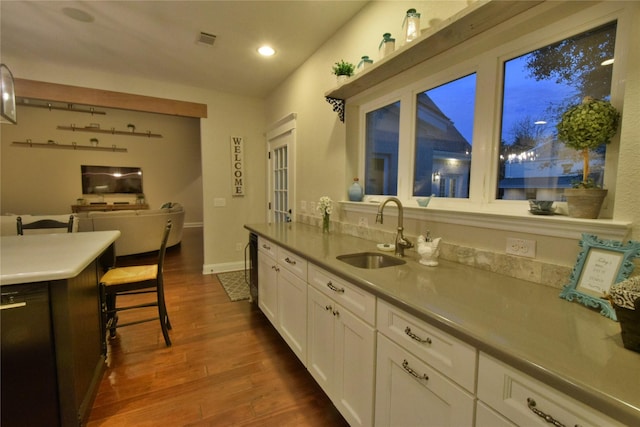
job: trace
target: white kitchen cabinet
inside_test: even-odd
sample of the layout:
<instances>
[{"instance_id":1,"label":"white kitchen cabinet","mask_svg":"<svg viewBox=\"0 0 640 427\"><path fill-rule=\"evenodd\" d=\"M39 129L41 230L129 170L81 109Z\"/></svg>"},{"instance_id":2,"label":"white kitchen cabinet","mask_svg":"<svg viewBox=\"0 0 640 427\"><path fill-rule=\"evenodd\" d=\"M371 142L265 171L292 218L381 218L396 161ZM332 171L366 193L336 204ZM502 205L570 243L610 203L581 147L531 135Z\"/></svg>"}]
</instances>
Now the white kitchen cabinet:
<instances>
[{"instance_id":1,"label":"white kitchen cabinet","mask_svg":"<svg viewBox=\"0 0 640 427\"><path fill-rule=\"evenodd\" d=\"M430 426L447 427L472 426L474 421L474 396L440 373L434 368L383 335L378 333L377 354L375 426L403 427Z\"/></svg>"},{"instance_id":2,"label":"white kitchen cabinet","mask_svg":"<svg viewBox=\"0 0 640 427\"><path fill-rule=\"evenodd\" d=\"M373 422L374 384L375 366L375 328L311 285L308 289L308 360L307 368L351 426L370 426Z\"/></svg>"},{"instance_id":3,"label":"white kitchen cabinet","mask_svg":"<svg viewBox=\"0 0 640 427\"><path fill-rule=\"evenodd\" d=\"M273 325L277 328L277 273L278 267L274 257L270 256L270 251L260 250L264 242L259 242L258 261L258 305L261 310Z\"/></svg>"},{"instance_id":4,"label":"white kitchen cabinet","mask_svg":"<svg viewBox=\"0 0 640 427\"><path fill-rule=\"evenodd\" d=\"M485 354L480 352L478 372L478 399L516 425L545 427L552 424L557 425L589 427L590 426L622 426L622 424L527 375Z\"/></svg>"},{"instance_id":5,"label":"white kitchen cabinet","mask_svg":"<svg viewBox=\"0 0 640 427\"><path fill-rule=\"evenodd\" d=\"M302 362L306 365L307 357L307 283L289 271L284 268L280 268L277 279L277 328L283 338Z\"/></svg>"},{"instance_id":6,"label":"white kitchen cabinet","mask_svg":"<svg viewBox=\"0 0 640 427\"><path fill-rule=\"evenodd\" d=\"M377 325L378 330L389 338L433 367L471 393L475 393L477 351L474 347L407 313L380 299L378 302Z\"/></svg>"},{"instance_id":7,"label":"white kitchen cabinet","mask_svg":"<svg viewBox=\"0 0 640 427\"><path fill-rule=\"evenodd\" d=\"M271 322L299 359L306 365L307 351L307 285L306 281L307 261L266 240L259 239L258 248L259 307Z\"/></svg>"}]
</instances>

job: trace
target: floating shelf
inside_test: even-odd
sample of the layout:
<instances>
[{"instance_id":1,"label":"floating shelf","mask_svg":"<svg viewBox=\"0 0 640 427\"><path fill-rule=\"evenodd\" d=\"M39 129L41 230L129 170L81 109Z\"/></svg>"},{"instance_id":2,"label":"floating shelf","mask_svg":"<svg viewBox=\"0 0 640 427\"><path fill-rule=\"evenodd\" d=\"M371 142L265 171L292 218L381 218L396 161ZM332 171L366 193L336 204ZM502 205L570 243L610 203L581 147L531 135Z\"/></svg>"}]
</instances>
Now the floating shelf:
<instances>
[{"instance_id":1,"label":"floating shelf","mask_svg":"<svg viewBox=\"0 0 640 427\"><path fill-rule=\"evenodd\" d=\"M73 125L69 126L57 126L57 129L63 130L84 132L101 133L117 135L126 135L143 137L154 138L162 138L162 134L154 134L149 131L145 133L141 132L136 132L120 130L110 129L103 129L95 127L76 127Z\"/></svg>"},{"instance_id":2,"label":"floating shelf","mask_svg":"<svg viewBox=\"0 0 640 427\"><path fill-rule=\"evenodd\" d=\"M126 152L129 151L125 148L119 148L114 145L110 147L88 146L84 145L72 144L44 143L33 142L29 140L25 141L13 141L11 145L35 148L67 149L68 150L90 150L97 151L120 152Z\"/></svg>"},{"instance_id":3,"label":"floating shelf","mask_svg":"<svg viewBox=\"0 0 640 427\"><path fill-rule=\"evenodd\" d=\"M74 112L91 114L92 115L106 115L105 111L96 110L92 107L84 108L79 108L75 107L75 105L70 103L65 106L61 106L55 105L51 103L36 103L26 102L23 98L18 105L26 107L38 108L42 108L50 110L58 110Z\"/></svg>"},{"instance_id":4,"label":"floating shelf","mask_svg":"<svg viewBox=\"0 0 640 427\"><path fill-rule=\"evenodd\" d=\"M494 0L487 2L477 2L434 27L428 29L417 39L409 44L402 47L383 59L374 63L366 70L351 78L341 85L325 93L326 100L335 107L335 101L329 100L345 100L374 86L475 36L498 25L531 8L541 3L540 0L515 0L501 1Z\"/></svg>"}]
</instances>

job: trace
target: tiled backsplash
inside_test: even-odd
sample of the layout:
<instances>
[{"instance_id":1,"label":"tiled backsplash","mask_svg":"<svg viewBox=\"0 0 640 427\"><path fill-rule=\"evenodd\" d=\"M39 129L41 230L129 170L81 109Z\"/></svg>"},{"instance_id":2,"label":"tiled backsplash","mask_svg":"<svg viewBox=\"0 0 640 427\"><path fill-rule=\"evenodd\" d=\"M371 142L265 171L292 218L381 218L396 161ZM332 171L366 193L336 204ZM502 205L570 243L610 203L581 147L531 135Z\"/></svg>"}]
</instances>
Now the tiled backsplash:
<instances>
[{"instance_id":1,"label":"tiled backsplash","mask_svg":"<svg viewBox=\"0 0 640 427\"><path fill-rule=\"evenodd\" d=\"M569 267L540 262L535 259L511 255L505 253L493 252L448 243L444 236L440 246L440 258L508 276L559 289L568 283L572 269ZM395 239L395 232L366 227L351 223L333 220L334 214L332 217L330 231L350 235L377 242L384 242L393 243ZM322 228L322 218L316 215L298 214L296 220L300 222ZM407 235L410 240L415 243L417 236Z\"/></svg>"}]
</instances>

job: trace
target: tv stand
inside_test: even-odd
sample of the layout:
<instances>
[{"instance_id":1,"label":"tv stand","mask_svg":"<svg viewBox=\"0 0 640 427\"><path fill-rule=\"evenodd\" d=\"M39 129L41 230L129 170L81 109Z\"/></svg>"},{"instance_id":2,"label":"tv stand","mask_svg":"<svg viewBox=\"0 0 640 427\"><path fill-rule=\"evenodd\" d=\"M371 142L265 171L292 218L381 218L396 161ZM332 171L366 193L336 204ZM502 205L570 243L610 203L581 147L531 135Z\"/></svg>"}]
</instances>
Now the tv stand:
<instances>
[{"instance_id":1,"label":"tv stand","mask_svg":"<svg viewBox=\"0 0 640 427\"><path fill-rule=\"evenodd\" d=\"M149 205L147 204L129 203L131 204L123 203L116 203L112 204L100 203L95 204L75 205L71 206L73 213L87 212L94 211L106 211L129 210L134 210L149 209Z\"/></svg>"}]
</instances>

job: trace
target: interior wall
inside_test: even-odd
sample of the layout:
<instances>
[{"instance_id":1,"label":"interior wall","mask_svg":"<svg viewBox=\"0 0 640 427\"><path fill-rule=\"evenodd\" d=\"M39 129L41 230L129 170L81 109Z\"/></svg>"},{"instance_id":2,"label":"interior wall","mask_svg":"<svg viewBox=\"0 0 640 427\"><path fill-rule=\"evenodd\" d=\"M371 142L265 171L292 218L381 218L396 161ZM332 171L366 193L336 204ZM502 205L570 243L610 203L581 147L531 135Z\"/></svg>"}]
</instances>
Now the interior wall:
<instances>
[{"instance_id":1,"label":"interior wall","mask_svg":"<svg viewBox=\"0 0 640 427\"><path fill-rule=\"evenodd\" d=\"M76 203L76 199L84 197L89 201L124 201L135 202L135 195L108 195L104 197L82 194L80 165L129 166L141 167L143 173L143 188L146 201L152 209L159 208L164 202L179 202L185 207L185 224L201 224L203 219L202 198L202 177L200 157L200 126L199 119L102 108L95 108L107 114L91 114L62 110L29 107L18 105L18 125L2 125L2 171L1 204L3 213L28 214L61 214L71 212L71 205ZM19 146L13 141L53 142L58 146L76 144L80 146L90 146L90 138L98 138L98 147L109 147L116 146L128 152L77 150ZM160 134L162 138L150 138L137 136L58 130L58 126L73 126L83 128L92 124L99 125L101 129L127 130L127 124L135 124L137 132Z\"/></svg>"}]
</instances>

